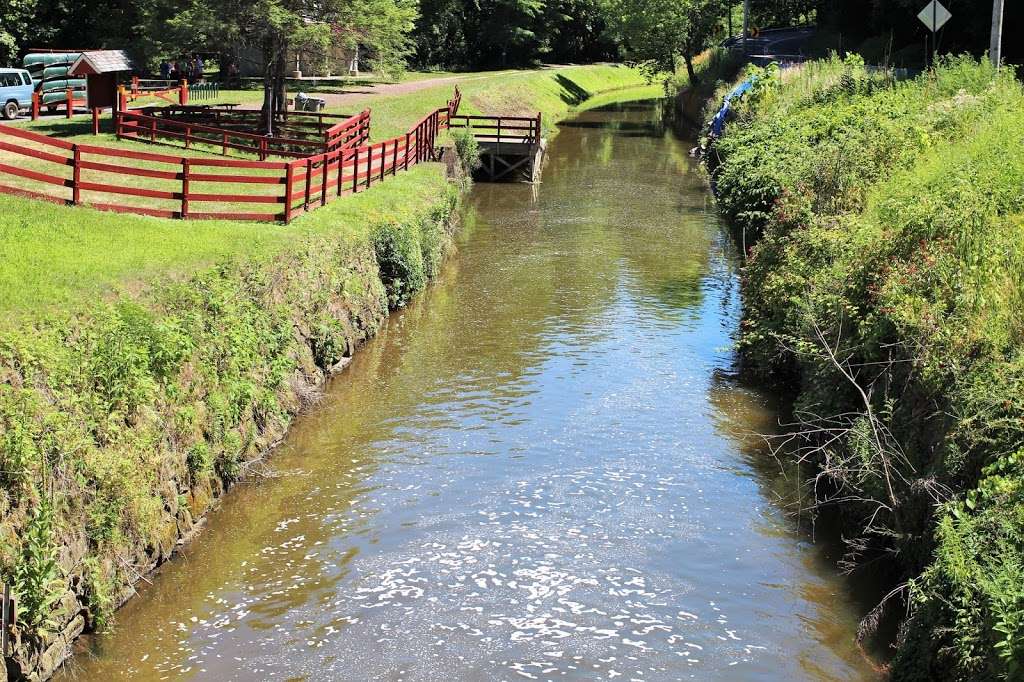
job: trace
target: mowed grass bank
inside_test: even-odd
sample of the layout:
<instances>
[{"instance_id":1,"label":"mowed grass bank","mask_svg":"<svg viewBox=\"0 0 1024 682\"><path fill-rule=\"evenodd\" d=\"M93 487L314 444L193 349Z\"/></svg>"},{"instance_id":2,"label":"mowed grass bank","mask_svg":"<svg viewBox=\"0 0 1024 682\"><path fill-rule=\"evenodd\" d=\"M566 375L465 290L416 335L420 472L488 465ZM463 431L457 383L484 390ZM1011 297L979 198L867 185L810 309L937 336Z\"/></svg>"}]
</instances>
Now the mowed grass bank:
<instances>
[{"instance_id":1,"label":"mowed grass bank","mask_svg":"<svg viewBox=\"0 0 1024 682\"><path fill-rule=\"evenodd\" d=\"M168 220L103 212L0 196L0 507L0 581L13 585L19 604L19 625L5 665L17 675L49 676L82 631L103 628L140 576L171 556L179 542L190 536L224 490L252 470L284 434L294 415L315 399L321 383L382 326L390 310L401 307L439 271L456 229L460 188L444 176L442 164L424 164L357 195L343 197L286 225ZM565 115L581 93L633 85L638 77L629 70L603 66L522 75L514 100L486 89L508 88L505 81L484 76L471 90L483 107L489 96L521 111L544 109L550 120ZM434 93L413 92L378 115L378 124L402 129L451 94L447 86Z\"/></svg>"},{"instance_id":2,"label":"mowed grass bank","mask_svg":"<svg viewBox=\"0 0 1024 682\"><path fill-rule=\"evenodd\" d=\"M180 279L223 258L264 256L315 237L328 235L343 241L365 240L371 226L386 220L402 222L445 193L447 182L440 164L426 164L411 169L366 192L346 196L293 221L289 226L228 221L177 221L103 212L84 207L69 207L0 195L0 311L10 323L37 315L44 310L54 312L80 304L85 300L133 293L160 279Z\"/></svg>"},{"instance_id":3,"label":"mowed grass bank","mask_svg":"<svg viewBox=\"0 0 1024 682\"><path fill-rule=\"evenodd\" d=\"M789 383L798 391L792 455L814 466L814 491L820 508L840 510L853 564L893 566L903 580L863 624L868 634L885 611L904 620L891 673L894 680L969 680L1020 679L1024 671L1024 278L1024 92L1010 68L998 73L986 62L949 57L933 72L903 83L870 71L855 57L807 64L785 72L759 71L759 82L708 157L721 205L750 249L743 280L744 304L741 344L748 369Z\"/></svg>"}]
</instances>

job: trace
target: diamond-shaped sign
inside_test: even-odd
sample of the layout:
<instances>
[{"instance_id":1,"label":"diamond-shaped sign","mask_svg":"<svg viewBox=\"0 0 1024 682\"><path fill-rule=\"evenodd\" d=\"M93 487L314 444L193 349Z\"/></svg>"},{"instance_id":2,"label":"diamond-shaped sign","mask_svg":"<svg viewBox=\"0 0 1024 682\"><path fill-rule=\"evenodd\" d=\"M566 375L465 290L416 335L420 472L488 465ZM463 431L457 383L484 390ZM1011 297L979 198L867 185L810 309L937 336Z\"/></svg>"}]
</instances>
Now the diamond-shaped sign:
<instances>
[{"instance_id":1,"label":"diamond-shaped sign","mask_svg":"<svg viewBox=\"0 0 1024 682\"><path fill-rule=\"evenodd\" d=\"M918 18L924 23L927 28L933 32L938 31L953 15L937 0L933 0L918 14Z\"/></svg>"}]
</instances>

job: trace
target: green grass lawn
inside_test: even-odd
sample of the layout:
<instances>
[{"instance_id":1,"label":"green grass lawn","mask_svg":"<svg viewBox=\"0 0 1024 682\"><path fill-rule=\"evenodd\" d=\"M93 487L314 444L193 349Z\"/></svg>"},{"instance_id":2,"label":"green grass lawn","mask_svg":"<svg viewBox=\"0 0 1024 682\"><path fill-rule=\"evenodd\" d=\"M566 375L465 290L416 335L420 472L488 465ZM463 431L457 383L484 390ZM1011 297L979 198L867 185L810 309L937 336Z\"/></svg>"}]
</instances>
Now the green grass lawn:
<instances>
[{"instance_id":1,"label":"green grass lawn","mask_svg":"<svg viewBox=\"0 0 1024 682\"><path fill-rule=\"evenodd\" d=\"M442 192L445 182L440 164L423 164L365 192L349 196L297 218L289 226L228 221L180 221L103 212L84 207L70 207L0 195L0 313L10 321L45 308L73 305L77 301L119 291L132 292L154 279L185 275L228 256L266 253L316 234L331 232L354 240L364 235L370 224L389 217L400 219L415 212Z\"/></svg>"},{"instance_id":2,"label":"green grass lawn","mask_svg":"<svg viewBox=\"0 0 1024 682\"><path fill-rule=\"evenodd\" d=\"M180 276L234 254L267 253L312 233L332 231L354 239L381 217L409 215L439 195L445 181L439 164L424 164L354 196L346 196L295 220L289 225L215 221L180 221L102 212L84 207L66 207L28 199L0 195L0 313L10 321L47 309L73 306L75 302L117 291L136 291L155 278ZM463 112L544 114L547 128L598 93L622 90L623 98L654 95L637 72L620 66L598 65L540 70L462 75ZM453 91L451 82L398 96L367 95L359 104L373 107L373 137L378 140L404 132L430 109L443 106ZM116 139L109 131L94 137L87 117L47 118L24 127L79 143L200 158L220 156L206 152ZM71 169L1 151L0 162L67 173ZM178 182L125 176L117 183L159 189L177 189ZM3 175L2 182L39 190L39 183ZM172 201L142 198L138 205L175 208ZM279 185L252 185L250 192L280 193ZM195 191L218 192L216 183L197 183ZM84 170L82 180L111 181L109 172L100 180ZM193 210L220 210L218 204L205 204ZM70 190L58 186L52 190L66 197ZM119 204L136 200L130 197L118 197ZM266 210L279 211L278 205L266 205ZM596 103L610 99L606 93Z\"/></svg>"}]
</instances>

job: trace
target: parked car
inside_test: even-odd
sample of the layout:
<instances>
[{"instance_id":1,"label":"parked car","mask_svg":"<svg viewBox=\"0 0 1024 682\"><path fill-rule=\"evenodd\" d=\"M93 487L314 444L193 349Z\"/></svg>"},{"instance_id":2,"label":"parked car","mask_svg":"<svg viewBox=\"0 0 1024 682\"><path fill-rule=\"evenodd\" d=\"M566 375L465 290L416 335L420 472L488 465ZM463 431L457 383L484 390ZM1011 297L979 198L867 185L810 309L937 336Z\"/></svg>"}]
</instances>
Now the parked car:
<instances>
[{"instance_id":1,"label":"parked car","mask_svg":"<svg viewBox=\"0 0 1024 682\"><path fill-rule=\"evenodd\" d=\"M0 107L0 111L5 119L14 119L19 115L20 111L30 109L32 104L33 83L32 78L28 71L22 69L0 68Z\"/></svg>"}]
</instances>

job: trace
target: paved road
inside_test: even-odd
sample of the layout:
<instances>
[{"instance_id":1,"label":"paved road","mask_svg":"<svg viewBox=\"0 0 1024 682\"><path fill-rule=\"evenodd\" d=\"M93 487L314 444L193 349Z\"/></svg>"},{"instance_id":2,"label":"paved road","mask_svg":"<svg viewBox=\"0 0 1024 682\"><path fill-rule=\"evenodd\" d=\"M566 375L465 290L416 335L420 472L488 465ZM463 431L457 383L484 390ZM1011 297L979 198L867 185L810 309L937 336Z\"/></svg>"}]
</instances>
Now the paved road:
<instances>
[{"instance_id":1,"label":"paved road","mask_svg":"<svg viewBox=\"0 0 1024 682\"><path fill-rule=\"evenodd\" d=\"M757 38L748 39L747 43L748 53L753 61L760 63L775 60L784 60L801 61L808 57L806 46L811 37L815 34L816 29L812 27L805 28L775 29L763 31ZM741 38L736 37L723 42L723 46L740 48L742 42Z\"/></svg>"}]
</instances>

